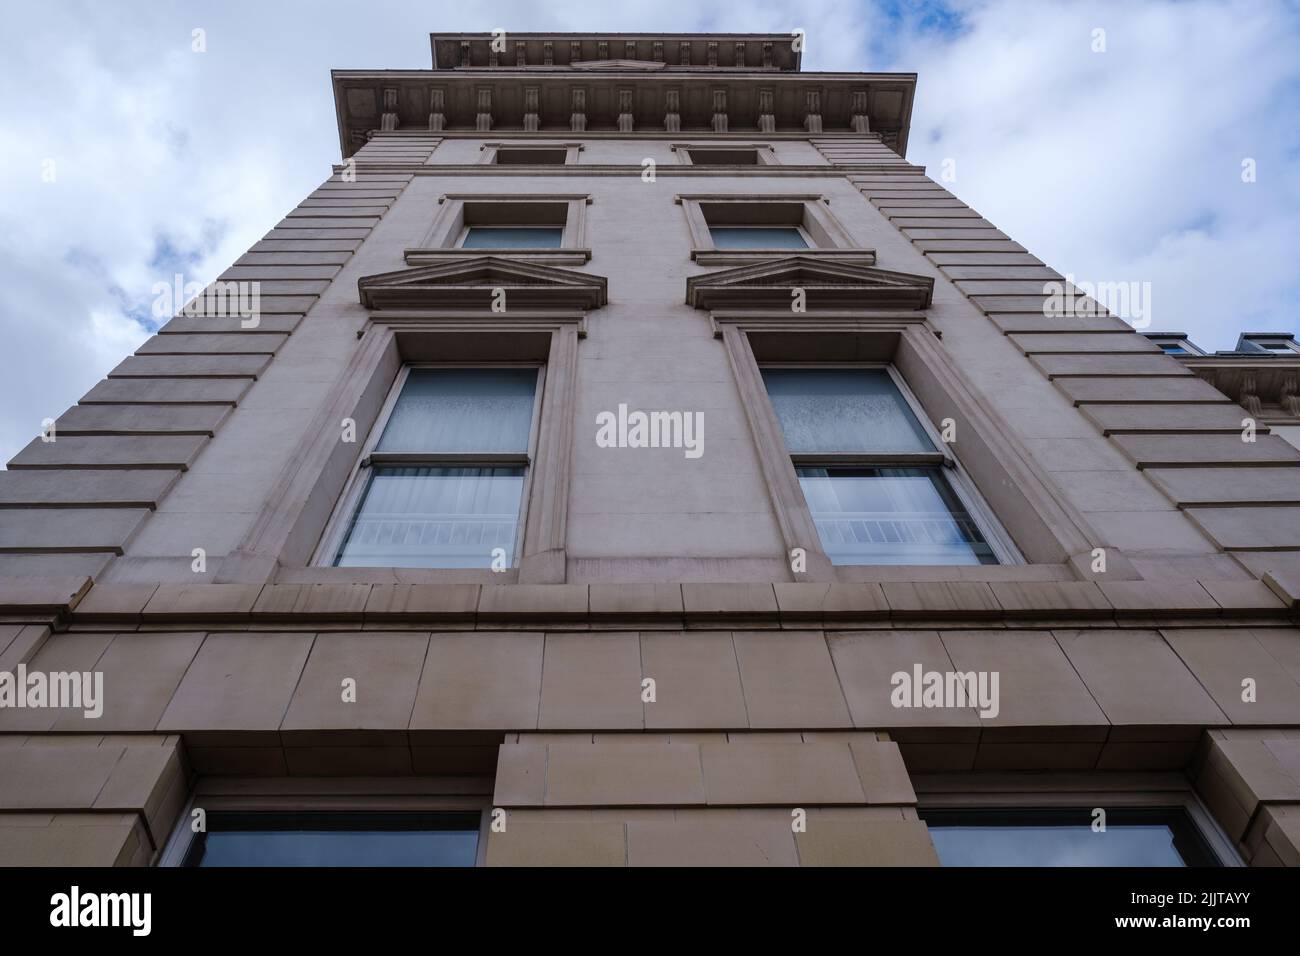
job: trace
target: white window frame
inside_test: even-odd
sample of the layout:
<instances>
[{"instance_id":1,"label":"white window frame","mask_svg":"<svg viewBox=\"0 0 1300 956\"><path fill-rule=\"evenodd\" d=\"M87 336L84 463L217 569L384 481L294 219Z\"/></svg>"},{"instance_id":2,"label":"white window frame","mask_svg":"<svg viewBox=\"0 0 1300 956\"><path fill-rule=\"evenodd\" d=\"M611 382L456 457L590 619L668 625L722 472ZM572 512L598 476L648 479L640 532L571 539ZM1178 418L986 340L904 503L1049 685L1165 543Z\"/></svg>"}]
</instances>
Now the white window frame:
<instances>
[{"instance_id":1,"label":"white window frame","mask_svg":"<svg viewBox=\"0 0 1300 956\"><path fill-rule=\"evenodd\" d=\"M358 454L345 488L328 522L312 561L313 566L334 567L352 519L369 483L370 469L376 464L403 464L433 467L524 467L524 474L514 547L509 568L516 571L522 558L528 506L536 457L546 365L540 362L496 362L450 363L406 362L396 377L382 408ZM382 462L374 462L376 446L386 428L399 397L413 369L498 369L502 368L535 368L537 373L527 453L523 454L433 453L416 453L398 456L381 453ZM420 566L425 570L453 570L445 568Z\"/></svg>"},{"instance_id":2,"label":"white window frame","mask_svg":"<svg viewBox=\"0 0 1300 956\"><path fill-rule=\"evenodd\" d=\"M899 371L890 362L835 363L815 362L764 362L757 363L760 373L765 369L834 370L884 370L937 451L930 453L854 453L850 452L810 453L793 453L785 446L783 429L781 434L784 452L792 468L808 466L833 468L885 466L907 467L926 466L942 466L945 478L959 501L979 528L999 565L1018 565L1026 562L956 457L951 452ZM868 563L837 566L858 567L873 567ZM768 394L769 407L779 422ZM811 514L805 495L803 506Z\"/></svg>"}]
</instances>

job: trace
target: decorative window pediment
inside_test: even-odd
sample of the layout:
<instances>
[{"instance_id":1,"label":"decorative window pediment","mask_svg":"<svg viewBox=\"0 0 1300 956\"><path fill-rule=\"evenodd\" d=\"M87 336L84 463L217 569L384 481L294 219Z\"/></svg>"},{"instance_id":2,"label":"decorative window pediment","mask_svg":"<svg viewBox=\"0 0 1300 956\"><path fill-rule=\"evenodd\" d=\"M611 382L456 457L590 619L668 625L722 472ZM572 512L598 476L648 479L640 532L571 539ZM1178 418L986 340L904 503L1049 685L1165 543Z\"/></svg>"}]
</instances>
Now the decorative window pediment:
<instances>
[{"instance_id":1,"label":"decorative window pediment","mask_svg":"<svg viewBox=\"0 0 1300 956\"><path fill-rule=\"evenodd\" d=\"M569 64L573 69L637 70L658 71L666 68L666 63L659 61L652 61L625 59L604 59L598 60L575 61Z\"/></svg>"},{"instance_id":2,"label":"decorative window pediment","mask_svg":"<svg viewBox=\"0 0 1300 956\"><path fill-rule=\"evenodd\" d=\"M497 290L504 290L506 308L577 310L585 311L601 307L607 302L607 278L541 264L520 262L492 255L420 266L363 277L357 282L361 304L372 310L401 309L426 309L491 310L500 298Z\"/></svg>"},{"instance_id":3,"label":"decorative window pediment","mask_svg":"<svg viewBox=\"0 0 1300 956\"><path fill-rule=\"evenodd\" d=\"M726 269L687 278L686 303L700 309L746 308L753 309L790 309L793 289L802 289L805 293L804 305L807 311L855 309L927 309L931 304L933 278L843 262L826 262L811 256L795 255L757 264Z\"/></svg>"}]
</instances>

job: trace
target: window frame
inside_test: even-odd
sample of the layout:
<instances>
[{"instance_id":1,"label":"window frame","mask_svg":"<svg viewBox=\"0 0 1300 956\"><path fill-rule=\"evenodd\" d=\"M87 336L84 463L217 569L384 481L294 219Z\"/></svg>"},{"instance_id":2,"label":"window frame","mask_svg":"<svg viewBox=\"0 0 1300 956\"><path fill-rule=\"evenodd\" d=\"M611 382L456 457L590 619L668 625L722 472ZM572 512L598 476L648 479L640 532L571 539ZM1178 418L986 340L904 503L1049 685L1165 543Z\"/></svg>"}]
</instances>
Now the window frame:
<instances>
[{"instance_id":1,"label":"window frame","mask_svg":"<svg viewBox=\"0 0 1300 956\"><path fill-rule=\"evenodd\" d=\"M1191 342L1187 334L1183 333L1156 333L1146 332L1145 337L1159 348L1163 354L1176 356L1203 356L1205 353ZM1165 346L1173 346L1183 350L1180 352L1174 352Z\"/></svg>"},{"instance_id":2,"label":"window frame","mask_svg":"<svg viewBox=\"0 0 1300 956\"><path fill-rule=\"evenodd\" d=\"M768 409L777 422L782 451L795 477L795 483L803 490L797 474L798 467L852 468L857 467L939 467L951 490L976 524L996 559L996 566L1018 565L1026 562L956 457L945 443L901 374L892 362L804 362L762 361L756 363L761 378L763 369L840 370L844 369L885 370L936 451L931 453L792 453L785 444L784 429L768 394ZM884 566L862 563L836 566L861 568ZM804 494L803 507L812 522L811 509ZM929 567L961 567L938 564Z\"/></svg>"},{"instance_id":3,"label":"window frame","mask_svg":"<svg viewBox=\"0 0 1300 956\"><path fill-rule=\"evenodd\" d=\"M344 785L348 782L384 783L383 778L304 778L286 781L268 781L265 789L248 791L241 778L199 778L189 794L153 865L158 868L184 868L196 835L191 827L192 813L200 805L205 812L287 813L347 813L478 814L479 820L474 868L485 866L492 807L490 794L477 797L452 792L436 795L414 792L380 796L375 794L381 787L369 794L356 792Z\"/></svg>"},{"instance_id":4,"label":"window frame","mask_svg":"<svg viewBox=\"0 0 1300 956\"><path fill-rule=\"evenodd\" d=\"M736 194L679 194L673 200L682 207L691 241L691 259L701 265L746 265L797 255L851 261L866 265L874 264L874 251L859 245L829 209L830 200L823 194ZM711 206L747 207L754 221L746 223L716 223L725 226L796 226L809 246L805 249L795 250L779 248L744 250L718 249L713 242L710 221L705 209ZM763 207L777 207L797 205L803 210L796 223L774 216L764 219Z\"/></svg>"},{"instance_id":5,"label":"window frame","mask_svg":"<svg viewBox=\"0 0 1300 956\"><path fill-rule=\"evenodd\" d=\"M482 255L492 255L500 252L514 256L523 250L559 251L564 248L564 226L537 224L518 224L494 223L492 224L464 224L453 248L475 252ZM559 245L550 246L524 247L520 246L510 247L465 247L470 234L473 229L560 229Z\"/></svg>"},{"instance_id":6,"label":"window frame","mask_svg":"<svg viewBox=\"0 0 1300 956\"><path fill-rule=\"evenodd\" d=\"M582 266L591 259L591 250L586 244L586 206L592 202L591 194L559 193L484 193L478 194L457 193L441 195L431 224L418 246L404 250L404 258L407 265L431 264L464 257L498 256L552 265ZM475 225L517 227L542 226L562 226L561 241L559 247L523 248L462 248L468 229ZM531 206L564 206L563 221L536 221L536 212L531 222L524 209ZM493 221L484 222L471 221L487 211Z\"/></svg>"},{"instance_id":7,"label":"window frame","mask_svg":"<svg viewBox=\"0 0 1300 956\"><path fill-rule=\"evenodd\" d=\"M751 143L747 142L729 143L673 143L670 148L680 164L702 168L719 168L728 169L758 167L780 165L775 152L775 146L770 143ZM692 151L705 152L723 152L754 151L756 163L752 164L697 163L692 155Z\"/></svg>"},{"instance_id":8,"label":"window frame","mask_svg":"<svg viewBox=\"0 0 1300 956\"><path fill-rule=\"evenodd\" d=\"M476 362L460 363L408 362L403 363L367 436L359 451L346 484L325 527L310 564L317 567L346 568L357 566L335 564L353 518L363 501L374 467L392 466L459 467L524 467L524 475L514 545L508 570L517 570L523 556L529 503L537 454L546 368L544 362ZM374 450L387 426L412 369L493 369L522 367L537 368L527 452L522 454L436 453L378 453ZM415 566L417 570L444 571L465 569Z\"/></svg>"},{"instance_id":9,"label":"window frame","mask_svg":"<svg viewBox=\"0 0 1300 956\"><path fill-rule=\"evenodd\" d=\"M580 154L584 148L583 144L574 142L535 142L524 140L481 143L478 164L499 166L503 165L524 168L576 165L580 163ZM565 155L564 163L516 164L502 164L498 162L498 154L503 150L544 150L563 151Z\"/></svg>"},{"instance_id":10,"label":"window frame","mask_svg":"<svg viewBox=\"0 0 1300 956\"><path fill-rule=\"evenodd\" d=\"M709 225L710 242L713 241L713 228L740 229L760 229L791 228L797 231L805 243L806 248L785 250L788 255L796 255L818 251L816 241L802 224L773 225L767 224L721 224L717 226ZM725 253L739 253L760 252L771 254L776 247L769 247L765 249L726 249L717 251Z\"/></svg>"},{"instance_id":11,"label":"window frame","mask_svg":"<svg viewBox=\"0 0 1300 956\"><path fill-rule=\"evenodd\" d=\"M1160 810L1182 811L1223 868L1246 866L1234 843L1182 773L1136 772L1017 773L1011 772L913 774L912 781L917 797L917 812L923 821L927 811L1071 809L1086 808Z\"/></svg>"}]
</instances>

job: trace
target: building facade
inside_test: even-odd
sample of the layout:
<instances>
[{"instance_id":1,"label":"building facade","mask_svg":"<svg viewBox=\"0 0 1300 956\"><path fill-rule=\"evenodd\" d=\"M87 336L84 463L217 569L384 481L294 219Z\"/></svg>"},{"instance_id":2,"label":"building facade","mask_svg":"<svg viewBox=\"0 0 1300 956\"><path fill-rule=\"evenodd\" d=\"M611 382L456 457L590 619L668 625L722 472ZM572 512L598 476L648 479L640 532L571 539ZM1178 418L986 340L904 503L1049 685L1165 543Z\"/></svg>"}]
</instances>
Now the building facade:
<instances>
[{"instance_id":1,"label":"building facade","mask_svg":"<svg viewBox=\"0 0 1300 956\"><path fill-rule=\"evenodd\" d=\"M1271 431L1267 410L1295 415L1297 364L1278 354L1236 363L1251 379L1234 387L1085 298L1059 310L1061 277L906 158L914 75L802 72L799 35L437 34L431 70L333 73L342 164L225 273L21 452L0 477L0 665L12 692L0 712L0 863L133 865L267 861L624 865L769 865L1112 862L1291 865L1300 861L1300 451Z\"/></svg>"}]
</instances>

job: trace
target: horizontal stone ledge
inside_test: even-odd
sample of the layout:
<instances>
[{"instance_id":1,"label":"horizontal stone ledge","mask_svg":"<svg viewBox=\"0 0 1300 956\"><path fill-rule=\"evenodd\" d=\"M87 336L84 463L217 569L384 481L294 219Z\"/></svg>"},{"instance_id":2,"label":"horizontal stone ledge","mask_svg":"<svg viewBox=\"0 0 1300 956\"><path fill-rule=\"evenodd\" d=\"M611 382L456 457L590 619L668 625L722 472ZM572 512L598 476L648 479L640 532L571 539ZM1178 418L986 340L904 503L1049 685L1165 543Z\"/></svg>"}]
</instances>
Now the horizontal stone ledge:
<instances>
[{"instance_id":1,"label":"horizontal stone ledge","mask_svg":"<svg viewBox=\"0 0 1300 956\"><path fill-rule=\"evenodd\" d=\"M24 612L39 613L55 613L64 612L75 606L91 588L91 578L80 576L55 578L26 578L18 577L0 578L0 613Z\"/></svg>"},{"instance_id":2,"label":"horizontal stone ledge","mask_svg":"<svg viewBox=\"0 0 1300 956\"><path fill-rule=\"evenodd\" d=\"M1287 608L1258 582L1190 582L956 581L637 585L324 584L99 584L72 614L73 623L168 624L239 623L252 626L300 622L381 629L386 626L498 627L651 629L788 628L928 622L1124 622L1136 618L1200 619L1211 617L1285 615Z\"/></svg>"}]
</instances>

